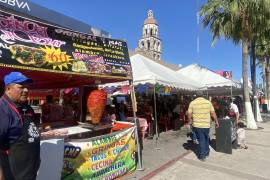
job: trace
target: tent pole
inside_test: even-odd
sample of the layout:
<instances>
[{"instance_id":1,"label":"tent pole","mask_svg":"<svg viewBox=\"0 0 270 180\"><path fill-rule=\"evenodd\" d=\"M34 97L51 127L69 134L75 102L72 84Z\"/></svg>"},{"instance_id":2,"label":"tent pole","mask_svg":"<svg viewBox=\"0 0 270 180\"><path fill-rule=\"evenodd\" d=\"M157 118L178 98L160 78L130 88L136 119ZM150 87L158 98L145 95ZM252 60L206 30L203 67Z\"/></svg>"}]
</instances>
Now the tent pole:
<instances>
[{"instance_id":1,"label":"tent pole","mask_svg":"<svg viewBox=\"0 0 270 180\"><path fill-rule=\"evenodd\" d=\"M143 138L142 140L139 136L139 133L138 133L140 129L139 123L138 119L136 115L137 109L137 105L135 93L134 86L132 82L129 83L131 84L130 89L131 96L133 111L133 116L135 124L135 134L137 146L138 162L139 165L137 169L138 171L142 171L144 170L142 162L142 152L141 143L143 143Z\"/></svg>"},{"instance_id":2,"label":"tent pole","mask_svg":"<svg viewBox=\"0 0 270 180\"><path fill-rule=\"evenodd\" d=\"M161 149L157 147L158 140L159 136L158 131L158 125L157 114L156 99L156 83L154 86L154 106L155 120L155 131L156 131L155 135L156 149L159 150Z\"/></svg>"},{"instance_id":3,"label":"tent pole","mask_svg":"<svg viewBox=\"0 0 270 180\"><path fill-rule=\"evenodd\" d=\"M232 86L232 84L230 89L231 91L231 99L233 99Z\"/></svg>"}]
</instances>

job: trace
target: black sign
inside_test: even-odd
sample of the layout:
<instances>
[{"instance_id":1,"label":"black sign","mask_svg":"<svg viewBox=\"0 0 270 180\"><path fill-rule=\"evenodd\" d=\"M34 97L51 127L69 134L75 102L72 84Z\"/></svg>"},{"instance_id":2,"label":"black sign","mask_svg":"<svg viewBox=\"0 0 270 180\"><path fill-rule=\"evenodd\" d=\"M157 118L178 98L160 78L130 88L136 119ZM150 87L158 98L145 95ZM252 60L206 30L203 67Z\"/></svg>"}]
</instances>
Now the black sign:
<instances>
[{"instance_id":1,"label":"black sign","mask_svg":"<svg viewBox=\"0 0 270 180\"><path fill-rule=\"evenodd\" d=\"M69 73L76 74L94 75L96 76L101 75L127 77L127 79L131 79L131 67L128 52L127 44L123 41L90 35L73 31L65 28L54 26L8 13L0 11L0 66L19 68L33 70L37 70Z\"/></svg>"},{"instance_id":2,"label":"black sign","mask_svg":"<svg viewBox=\"0 0 270 180\"><path fill-rule=\"evenodd\" d=\"M0 0L0 9L5 9L9 12L16 11L14 12L16 15L16 12L22 13L31 17L35 17L37 18L53 24L67 28L73 29L73 30L85 33L89 33L94 35L106 37L109 37L109 33L103 30L99 29L97 29L88 24L84 23L80 21L47 8L39 5L28 0Z\"/></svg>"},{"instance_id":3,"label":"black sign","mask_svg":"<svg viewBox=\"0 0 270 180\"><path fill-rule=\"evenodd\" d=\"M31 12L31 7L28 1L29 0L0 0L0 5L1 5L7 8L15 10L21 12Z\"/></svg>"}]
</instances>

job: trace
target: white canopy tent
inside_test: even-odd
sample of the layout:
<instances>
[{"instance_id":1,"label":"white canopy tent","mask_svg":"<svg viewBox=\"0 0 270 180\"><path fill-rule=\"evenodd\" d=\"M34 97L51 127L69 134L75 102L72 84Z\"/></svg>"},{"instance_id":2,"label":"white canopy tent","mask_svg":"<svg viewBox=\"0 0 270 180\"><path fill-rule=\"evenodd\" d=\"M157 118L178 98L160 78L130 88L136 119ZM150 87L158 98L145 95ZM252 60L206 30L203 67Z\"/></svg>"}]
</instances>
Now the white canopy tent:
<instances>
[{"instance_id":1,"label":"white canopy tent","mask_svg":"<svg viewBox=\"0 0 270 180\"><path fill-rule=\"evenodd\" d=\"M195 80L193 80L168 68L142 55L138 54L137 54L130 57L132 67L133 77L133 81L134 85L142 84L146 84L147 83L155 85L156 84L161 84L166 86L170 86L176 88L186 90L197 90L201 88L202 88L202 84ZM156 132L156 139L157 141L159 136L158 133L158 122L157 118L156 97L157 99L155 89L157 88L154 88L154 108Z\"/></svg>"},{"instance_id":2,"label":"white canopy tent","mask_svg":"<svg viewBox=\"0 0 270 180\"><path fill-rule=\"evenodd\" d=\"M204 87L203 86L199 81L197 81L170 69L142 55L138 54L137 54L130 57L132 67L133 77L133 81L134 85L143 84L159 84L161 85L173 87L178 89L189 90L193 91L194 90L200 90ZM113 83L109 83L102 85L99 86L103 87L114 87L128 85L129 83L128 81L125 81L121 82Z\"/></svg>"},{"instance_id":3,"label":"white canopy tent","mask_svg":"<svg viewBox=\"0 0 270 180\"><path fill-rule=\"evenodd\" d=\"M218 95L240 94L242 91L242 87L241 83L228 79L225 78L214 72L210 70L209 69L197 64L192 64L183 68L176 72L182 75L187 76L202 83L203 85L207 90L209 94Z\"/></svg>"},{"instance_id":4,"label":"white canopy tent","mask_svg":"<svg viewBox=\"0 0 270 180\"><path fill-rule=\"evenodd\" d=\"M133 81L135 85L140 84L150 83L151 84L160 84L186 90L197 90L203 87L203 85L197 81L186 76L178 73L144 56L139 54L137 54L130 57L131 62L132 66L133 76Z\"/></svg>"},{"instance_id":5,"label":"white canopy tent","mask_svg":"<svg viewBox=\"0 0 270 180\"><path fill-rule=\"evenodd\" d=\"M134 85L145 84L150 84L154 85L158 84L166 86L169 86L178 89L190 91L195 91L200 89L204 86L203 85L197 81L176 72L144 56L139 54L136 54L132 56L131 55L130 59L132 67L133 77L133 83ZM154 90L154 105L156 133L156 141L158 138L158 125L157 121L156 100L156 94L155 89L157 88L153 88ZM102 86L120 86L120 83L114 83L112 84L106 84ZM125 85L129 82L122 82L121 85L125 84Z\"/></svg>"}]
</instances>

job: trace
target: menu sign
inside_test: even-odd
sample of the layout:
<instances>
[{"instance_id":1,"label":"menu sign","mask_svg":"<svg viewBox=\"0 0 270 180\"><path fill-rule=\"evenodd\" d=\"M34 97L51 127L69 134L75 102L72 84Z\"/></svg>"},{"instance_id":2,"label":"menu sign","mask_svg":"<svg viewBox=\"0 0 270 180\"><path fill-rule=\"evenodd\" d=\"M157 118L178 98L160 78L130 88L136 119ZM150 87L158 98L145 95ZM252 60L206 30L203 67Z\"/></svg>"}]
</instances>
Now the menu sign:
<instances>
[{"instance_id":1,"label":"menu sign","mask_svg":"<svg viewBox=\"0 0 270 180\"><path fill-rule=\"evenodd\" d=\"M64 155L64 163L62 173L62 180L75 180L79 179L98 180L111 180L116 179L128 173L133 172L136 168L135 147L135 127L132 127L123 131L119 131L114 133L96 137L89 139L83 140L80 142L69 142L65 144Z\"/></svg>"},{"instance_id":2,"label":"menu sign","mask_svg":"<svg viewBox=\"0 0 270 180\"><path fill-rule=\"evenodd\" d=\"M0 66L10 67L33 70L40 70L44 71L77 74L81 74L95 76L115 76L122 77L127 79L131 79L131 66L126 42L118 40L95 36L77 32L67 29L46 24L8 13L0 11Z\"/></svg>"}]
</instances>

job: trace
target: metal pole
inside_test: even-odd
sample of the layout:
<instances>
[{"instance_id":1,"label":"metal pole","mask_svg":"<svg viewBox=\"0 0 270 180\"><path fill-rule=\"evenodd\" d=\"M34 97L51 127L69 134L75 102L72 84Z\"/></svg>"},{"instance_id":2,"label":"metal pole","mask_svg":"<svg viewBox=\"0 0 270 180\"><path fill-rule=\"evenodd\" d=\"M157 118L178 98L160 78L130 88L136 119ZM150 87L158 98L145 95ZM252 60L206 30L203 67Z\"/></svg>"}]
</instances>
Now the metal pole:
<instances>
[{"instance_id":1,"label":"metal pole","mask_svg":"<svg viewBox=\"0 0 270 180\"><path fill-rule=\"evenodd\" d=\"M139 124L138 120L136 116L136 112L133 112L135 124L136 128L135 126L135 133L137 146L138 156L138 163L139 165L137 169L139 171L144 171L145 169L143 168L142 157L142 151L140 142L139 137L138 130L139 132Z\"/></svg>"},{"instance_id":2,"label":"metal pole","mask_svg":"<svg viewBox=\"0 0 270 180\"><path fill-rule=\"evenodd\" d=\"M231 89L230 87L231 95L231 99L233 99L232 87L232 83L231 85Z\"/></svg>"},{"instance_id":3,"label":"metal pole","mask_svg":"<svg viewBox=\"0 0 270 180\"><path fill-rule=\"evenodd\" d=\"M138 132L140 129L138 120L136 115L137 109L136 98L134 88L134 86L132 82L130 90L131 94L132 105L133 109L133 114L135 125L135 134L137 146L138 156L138 163L139 165L137 169L138 171L142 171L144 170L142 162L142 152L140 140L139 137L140 139ZM142 139L141 140L142 142Z\"/></svg>"},{"instance_id":4,"label":"metal pole","mask_svg":"<svg viewBox=\"0 0 270 180\"><path fill-rule=\"evenodd\" d=\"M156 83L154 86L154 106L155 120L155 129L156 133L155 134L155 138L156 146L157 146L159 136L158 129L158 125L157 114L156 99ZM159 150L161 149L157 147L155 148L158 150Z\"/></svg>"}]
</instances>

